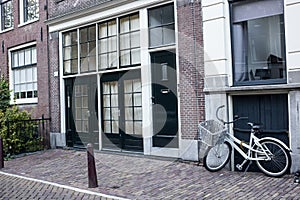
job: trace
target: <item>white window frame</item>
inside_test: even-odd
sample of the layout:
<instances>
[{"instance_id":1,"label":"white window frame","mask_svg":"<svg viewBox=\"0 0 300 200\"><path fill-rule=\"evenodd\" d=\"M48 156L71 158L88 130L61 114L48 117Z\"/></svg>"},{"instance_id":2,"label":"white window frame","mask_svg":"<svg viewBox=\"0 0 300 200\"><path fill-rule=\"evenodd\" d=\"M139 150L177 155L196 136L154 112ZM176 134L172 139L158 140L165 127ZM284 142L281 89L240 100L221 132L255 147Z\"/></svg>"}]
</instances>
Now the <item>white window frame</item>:
<instances>
[{"instance_id":1,"label":"white window frame","mask_svg":"<svg viewBox=\"0 0 300 200\"><path fill-rule=\"evenodd\" d=\"M20 18L19 26L23 26L37 21L39 20L40 9L39 11L39 15L38 13L37 19L26 21L25 22L24 13L25 15L24 8L24 0L19 0L19 20ZM38 4L40 2L37 0ZM41 4L37 5L40 6L40 5Z\"/></svg>"},{"instance_id":2,"label":"white window frame","mask_svg":"<svg viewBox=\"0 0 300 200\"><path fill-rule=\"evenodd\" d=\"M8 50L9 66L9 75L10 73L9 80L9 88L11 92L10 99L11 97L10 103L11 105L16 104L34 104L38 103L38 97L29 98L21 99L14 99L14 74L13 76L14 71L12 68L12 52L20 50L24 48L25 48L36 45L36 42L32 42L16 47L12 48ZM38 56L36 54L36 56L38 60ZM38 73L37 71L37 75L38 77ZM37 62L38 64L38 61Z\"/></svg>"}]
</instances>

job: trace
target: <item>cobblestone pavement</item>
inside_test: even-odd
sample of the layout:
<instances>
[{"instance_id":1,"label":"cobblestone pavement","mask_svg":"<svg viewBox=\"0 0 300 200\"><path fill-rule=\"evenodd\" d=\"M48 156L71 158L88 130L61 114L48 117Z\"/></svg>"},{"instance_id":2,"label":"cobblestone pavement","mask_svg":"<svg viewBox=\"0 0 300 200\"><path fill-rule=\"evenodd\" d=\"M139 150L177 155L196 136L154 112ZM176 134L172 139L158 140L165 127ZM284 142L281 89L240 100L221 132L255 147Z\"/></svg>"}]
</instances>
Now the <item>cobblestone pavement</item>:
<instances>
[{"instance_id":1,"label":"cobblestone pavement","mask_svg":"<svg viewBox=\"0 0 300 200\"><path fill-rule=\"evenodd\" d=\"M5 168L1 170L5 172L70 186L109 195L132 199L197 199L300 199L300 184L293 184L293 175L286 175L281 178L274 178L268 177L260 173L247 172L246 174L238 172L232 172L225 169L219 172L212 173L207 171L196 163L190 162L181 162L176 160L151 158L140 155L130 155L99 152L95 153L98 183L99 187L91 189L88 188L86 152L80 151L56 149L38 153L5 162ZM11 185L10 182L4 182L0 176L0 189L6 184ZM28 183L20 181L20 188ZM59 194L52 198L60 196L58 199L63 199ZM29 194L34 191L29 190Z\"/></svg>"}]
</instances>

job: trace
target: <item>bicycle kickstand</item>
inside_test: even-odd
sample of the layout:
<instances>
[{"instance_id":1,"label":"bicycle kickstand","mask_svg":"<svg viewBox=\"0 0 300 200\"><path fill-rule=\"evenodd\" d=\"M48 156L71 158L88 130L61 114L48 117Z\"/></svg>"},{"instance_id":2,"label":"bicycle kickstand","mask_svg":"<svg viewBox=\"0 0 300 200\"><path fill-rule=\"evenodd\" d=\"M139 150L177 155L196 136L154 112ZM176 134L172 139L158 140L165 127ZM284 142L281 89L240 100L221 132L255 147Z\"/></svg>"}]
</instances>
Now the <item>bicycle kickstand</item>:
<instances>
[{"instance_id":1,"label":"bicycle kickstand","mask_svg":"<svg viewBox=\"0 0 300 200\"><path fill-rule=\"evenodd\" d=\"M248 171L249 168L252 163L252 160L250 160L244 172L243 176L245 176L247 171Z\"/></svg>"}]
</instances>

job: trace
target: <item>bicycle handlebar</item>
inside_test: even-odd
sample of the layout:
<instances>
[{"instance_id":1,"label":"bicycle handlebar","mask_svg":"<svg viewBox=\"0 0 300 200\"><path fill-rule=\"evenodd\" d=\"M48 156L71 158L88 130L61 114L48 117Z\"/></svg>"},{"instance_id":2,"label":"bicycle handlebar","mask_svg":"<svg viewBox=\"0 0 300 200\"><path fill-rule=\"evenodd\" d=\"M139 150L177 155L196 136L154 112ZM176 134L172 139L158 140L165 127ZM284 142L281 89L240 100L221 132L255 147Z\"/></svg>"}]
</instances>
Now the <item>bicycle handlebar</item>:
<instances>
[{"instance_id":1,"label":"bicycle handlebar","mask_svg":"<svg viewBox=\"0 0 300 200\"><path fill-rule=\"evenodd\" d=\"M241 117L237 116L233 118L235 119L232 121L227 121L227 122L220 118L219 113L219 111L220 109L225 107L225 105L222 105L218 107L216 111L216 118L220 121L225 125L225 124L229 124L234 123L239 120L244 120L249 118L247 117Z\"/></svg>"}]
</instances>

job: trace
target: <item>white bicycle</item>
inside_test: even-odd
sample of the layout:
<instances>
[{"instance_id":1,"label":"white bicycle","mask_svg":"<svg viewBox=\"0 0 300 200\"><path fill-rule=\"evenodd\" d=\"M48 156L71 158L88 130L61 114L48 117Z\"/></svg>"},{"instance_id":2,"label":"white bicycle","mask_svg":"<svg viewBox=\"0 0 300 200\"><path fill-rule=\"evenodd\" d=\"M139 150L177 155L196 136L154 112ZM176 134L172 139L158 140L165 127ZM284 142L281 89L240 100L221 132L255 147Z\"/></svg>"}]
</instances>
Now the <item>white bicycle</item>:
<instances>
[{"instance_id":1,"label":"white bicycle","mask_svg":"<svg viewBox=\"0 0 300 200\"><path fill-rule=\"evenodd\" d=\"M268 176L276 177L280 177L289 171L291 164L291 158L290 154L291 150L281 141L272 137L267 137L259 138L260 130L260 126L250 122L248 124L251 128L250 135L250 139L249 143L242 142L232 134L229 133L225 125L236 122L238 120L245 119L245 117L236 117L232 122L226 122L219 117L219 110L224 107L224 105L217 108L216 115L217 118L222 124L214 120L210 120L203 122L199 125L201 148L202 154L204 151L203 164L208 171L214 172L222 169L226 165L230 158L231 152L233 147L245 160L241 164L237 164L236 166L238 170L242 170L247 161L255 161L259 169ZM250 162L246 170L247 172Z\"/></svg>"}]
</instances>

